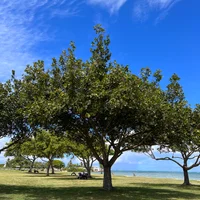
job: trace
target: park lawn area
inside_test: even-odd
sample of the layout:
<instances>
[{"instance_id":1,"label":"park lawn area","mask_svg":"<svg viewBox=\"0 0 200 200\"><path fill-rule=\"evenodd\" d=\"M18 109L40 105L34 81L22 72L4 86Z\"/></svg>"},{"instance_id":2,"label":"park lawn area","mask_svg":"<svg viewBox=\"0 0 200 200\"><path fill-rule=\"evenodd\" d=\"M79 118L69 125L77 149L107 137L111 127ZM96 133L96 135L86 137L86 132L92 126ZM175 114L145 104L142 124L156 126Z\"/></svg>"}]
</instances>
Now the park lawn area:
<instances>
[{"instance_id":1,"label":"park lawn area","mask_svg":"<svg viewBox=\"0 0 200 200\"><path fill-rule=\"evenodd\" d=\"M194 184L191 186L181 186L182 181L167 179L160 179L133 177L113 176L113 184L115 187L114 191L109 192L102 190L102 175L95 175L93 179L89 180L80 180L73 176L67 175L67 172L58 173L49 177L44 174L30 174L25 172L1 170L0 173L0 200L70 200L133 200L149 200L153 199L158 200L180 200L184 199L195 200L200 200L200 182L196 181L190 181Z\"/></svg>"}]
</instances>

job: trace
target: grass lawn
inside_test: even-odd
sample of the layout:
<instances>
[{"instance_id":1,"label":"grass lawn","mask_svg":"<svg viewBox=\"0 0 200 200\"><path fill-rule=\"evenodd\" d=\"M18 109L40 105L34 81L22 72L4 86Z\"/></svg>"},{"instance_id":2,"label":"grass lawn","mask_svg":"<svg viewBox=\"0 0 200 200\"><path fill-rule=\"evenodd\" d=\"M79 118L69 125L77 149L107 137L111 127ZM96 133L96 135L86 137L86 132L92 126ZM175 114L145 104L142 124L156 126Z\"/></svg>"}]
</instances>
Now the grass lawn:
<instances>
[{"instance_id":1,"label":"grass lawn","mask_svg":"<svg viewBox=\"0 0 200 200\"><path fill-rule=\"evenodd\" d=\"M149 200L153 199L158 200L180 200L184 199L195 200L200 200L200 182L196 181L192 181L193 186L185 187L181 186L182 181L180 181L169 179L159 179L147 178L131 177L127 177L113 176L113 185L115 186L115 190L111 192L107 192L101 189L102 185L102 176L96 176L91 180L79 180L72 176L66 175L66 173L59 173L46 178L45 174L29 174L25 172L15 171L6 171L0 170L0 200L70 200L117 200Z\"/></svg>"}]
</instances>

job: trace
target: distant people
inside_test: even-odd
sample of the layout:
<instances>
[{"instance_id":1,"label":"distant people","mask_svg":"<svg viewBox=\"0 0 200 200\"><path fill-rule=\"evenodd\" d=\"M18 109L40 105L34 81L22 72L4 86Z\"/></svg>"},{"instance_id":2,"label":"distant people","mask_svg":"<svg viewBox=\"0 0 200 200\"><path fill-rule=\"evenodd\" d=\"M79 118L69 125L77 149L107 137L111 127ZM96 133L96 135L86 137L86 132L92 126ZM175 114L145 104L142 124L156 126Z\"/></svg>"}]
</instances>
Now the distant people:
<instances>
[{"instance_id":1,"label":"distant people","mask_svg":"<svg viewBox=\"0 0 200 200\"><path fill-rule=\"evenodd\" d=\"M38 173L40 172L36 169L34 169L34 173Z\"/></svg>"},{"instance_id":2,"label":"distant people","mask_svg":"<svg viewBox=\"0 0 200 200\"><path fill-rule=\"evenodd\" d=\"M77 176L75 172L73 172L72 171L71 176Z\"/></svg>"},{"instance_id":3,"label":"distant people","mask_svg":"<svg viewBox=\"0 0 200 200\"><path fill-rule=\"evenodd\" d=\"M134 172L133 175L134 176L136 176Z\"/></svg>"},{"instance_id":4,"label":"distant people","mask_svg":"<svg viewBox=\"0 0 200 200\"><path fill-rule=\"evenodd\" d=\"M88 179L88 173L83 173L85 172L81 173L78 173L78 177L76 178L81 179Z\"/></svg>"}]
</instances>

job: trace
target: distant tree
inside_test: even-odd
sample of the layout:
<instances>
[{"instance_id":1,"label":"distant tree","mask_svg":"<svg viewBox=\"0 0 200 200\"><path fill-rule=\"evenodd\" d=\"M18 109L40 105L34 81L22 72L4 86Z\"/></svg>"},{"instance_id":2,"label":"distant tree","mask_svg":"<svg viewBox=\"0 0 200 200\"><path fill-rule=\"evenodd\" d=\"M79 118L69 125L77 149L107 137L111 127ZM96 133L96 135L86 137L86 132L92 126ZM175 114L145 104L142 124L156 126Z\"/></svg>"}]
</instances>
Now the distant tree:
<instances>
[{"instance_id":1,"label":"distant tree","mask_svg":"<svg viewBox=\"0 0 200 200\"><path fill-rule=\"evenodd\" d=\"M74 164L73 165L72 160L71 158L66 167L66 168L68 172L81 172L85 171L84 167L78 164Z\"/></svg>"},{"instance_id":2,"label":"distant tree","mask_svg":"<svg viewBox=\"0 0 200 200\"><path fill-rule=\"evenodd\" d=\"M46 163L42 162L37 162L37 160L34 164L34 168L44 170L46 167L47 169Z\"/></svg>"},{"instance_id":3,"label":"distant tree","mask_svg":"<svg viewBox=\"0 0 200 200\"><path fill-rule=\"evenodd\" d=\"M3 155L7 157L8 156L21 157L29 162L30 164L29 172L32 172L33 167L35 162L38 157L38 154L36 146L36 142L34 138L33 137L29 139L28 139L24 142L21 144L22 143L17 143L11 146L7 149L5 154ZM12 141L7 144L9 146Z\"/></svg>"},{"instance_id":4,"label":"distant tree","mask_svg":"<svg viewBox=\"0 0 200 200\"><path fill-rule=\"evenodd\" d=\"M65 165L63 161L59 160L53 160L53 167L54 167L61 170L61 169L65 167Z\"/></svg>"},{"instance_id":5,"label":"distant tree","mask_svg":"<svg viewBox=\"0 0 200 200\"><path fill-rule=\"evenodd\" d=\"M52 171L52 174L54 174L53 160L56 158L62 158L64 154L65 152L66 154L66 142L64 139L57 136L53 133L48 132L50 131L40 130L37 134L35 139L36 141L36 146L38 154L38 158L39 157L43 159L47 159L47 176L49 176L49 171L51 167Z\"/></svg>"},{"instance_id":6,"label":"distant tree","mask_svg":"<svg viewBox=\"0 0 200 200\"><path fill-rule=\"evenodd\" d=\"M85 145L81 144L77 144L77 143L70 142L70 146L69 144L68 148L71 147L71 150L74 155L81 161L81 166L83 165L85 168L88 174L88 177L91 178L91 172L92 166L96 159L90 149L88 149Z\"/></svg>"},{"instance_id":7,"label":"distant tree","mask_svg":"<svg viewBox=\"0 0 200 200\"><path fill-rule=\"evenodd\" d=\"M20 171L22 168L28 168L30 166L30 162L22 157L20 156L16 156L12 159L8 159L6 163L6 167L11 168L19 168Z\"/></svg>"}]
</instances>

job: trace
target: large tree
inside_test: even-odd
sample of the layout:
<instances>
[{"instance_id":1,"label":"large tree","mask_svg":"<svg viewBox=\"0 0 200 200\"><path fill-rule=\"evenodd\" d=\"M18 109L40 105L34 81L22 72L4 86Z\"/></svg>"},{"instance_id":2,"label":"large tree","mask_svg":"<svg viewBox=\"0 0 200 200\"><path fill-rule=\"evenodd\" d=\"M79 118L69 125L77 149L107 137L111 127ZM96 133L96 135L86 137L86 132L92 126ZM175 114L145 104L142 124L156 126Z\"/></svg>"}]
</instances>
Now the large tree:
<instances>
[{"instance_id":1,"label":"large tree","mask_svg":"<svg viewBox=\"0 0 200 200\"><path fill-rule=\"evenodd\" d=\"M54 117L56 126L59 130L68 131L70 139L87 146L95 157L104 168L104 175L103 188L107 190L112 190L111 168L117 159L124 152L135 148L139 145L148 143L152 143L156 136L159 122L162 118L163 104L163 95L157 83L161 80L161 76L159 72L155 72L153 81L149 80L151 72L148 68L142 70L142 77L135 76L129 71L127 66L123 66L111 61L111 54L109 50L110 40L108 36L104 37L104 29L96 25L95 29L97 36L92 43L91 52L91 57L86 63L74 56L75 47L73 43L67 52L63 52L58 61L54 59L52 64L53 68L52 72L54 81L57 85L57 91L59 91L58 98L62 99L59 103L59 109ZM111 157L109 153L113 150L114 152Z\"/></svg>"},{"instance_id":2,"label":"large tree","mask_svg":"<svg viewBox=\"0 0 200 200\"><path fill-rule=\"evenodd\" d=\"M112 190L111 168L117 159L124 152L133 149L142 144L150 144L154 143L162 123L163 115L166 105L164 101L164 96L158 84L161 79L160 71L157 71L152 78L150 68L142 69L140 78L133 74L128 70L128 66L119 65L116 61L111 61L111 53L109 49L110 40L109 36L105 36L104 30L101 26L97 25L95 29L97 36L92 43L90 60L84 61L75 57L75 46L73 42L67 52L64 50L59 59L53 59L52 68L46 71L42 61L35 62L33 66L28 66L22 79L22 86L21 95L28 101L23 111L27 117L30 124L48 130L53 131L58 135L67 135L69 139L85 146L91 151L93 156L104 166L104 175L103 188L107 190ZM114 155L110 156L112 150Z\"/></svg>"}]
</instances>

